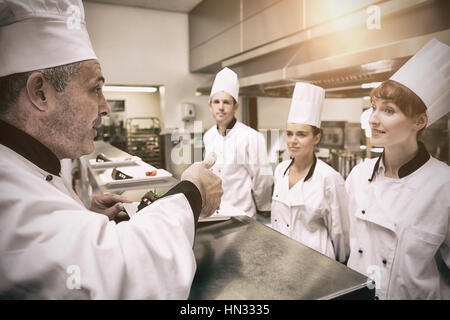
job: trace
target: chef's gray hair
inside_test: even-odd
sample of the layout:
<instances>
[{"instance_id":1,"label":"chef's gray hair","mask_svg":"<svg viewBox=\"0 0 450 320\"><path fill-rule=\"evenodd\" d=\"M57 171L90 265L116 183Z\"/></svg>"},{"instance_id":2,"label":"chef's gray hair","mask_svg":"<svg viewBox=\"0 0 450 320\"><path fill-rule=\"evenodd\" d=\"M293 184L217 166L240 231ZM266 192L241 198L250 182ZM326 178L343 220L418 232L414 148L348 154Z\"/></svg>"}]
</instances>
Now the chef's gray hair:
<instances>
[{"instance_id":1,"label":"chef's gray hair","mask_svg":"<svg viewBox=\"0 0 450 320\"><path fill-rule=\"evenodd\" d=\"M76 62L74 63L38 70L10 75L4 77L0 77L0 114L6 114L17 100L21 90L25 87L29 76L34 72L41 72L46 80L49 81L57 92L63 92L73 75L80 71L81 67L81 62Z\"/></svg>"}]
</instances>

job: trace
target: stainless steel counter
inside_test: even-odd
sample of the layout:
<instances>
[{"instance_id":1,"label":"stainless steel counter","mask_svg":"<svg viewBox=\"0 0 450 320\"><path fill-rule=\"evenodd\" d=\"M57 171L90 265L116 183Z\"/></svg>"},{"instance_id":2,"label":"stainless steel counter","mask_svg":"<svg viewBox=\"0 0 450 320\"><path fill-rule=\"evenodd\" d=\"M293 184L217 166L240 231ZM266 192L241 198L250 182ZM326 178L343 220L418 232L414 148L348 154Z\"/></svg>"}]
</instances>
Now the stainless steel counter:
<instances>
[{"instance_id":1,"label":"stainless steel counter","mask_svg":"<svg viewBox=\"0 0 450 320\"><path fill-rule=\"evenodd\" d=\"M303 245L248 217L235 217L230 220L219 222L203 227L199 224L194 246L194 250L197 262L197 270L191 290L189 299L238 299L262 300L267 299L279 300L298 299L333 299L337 298L368 299L374 299L374 290L367 286L368 278L349 268Z\"/></svg>"}]
</instances>

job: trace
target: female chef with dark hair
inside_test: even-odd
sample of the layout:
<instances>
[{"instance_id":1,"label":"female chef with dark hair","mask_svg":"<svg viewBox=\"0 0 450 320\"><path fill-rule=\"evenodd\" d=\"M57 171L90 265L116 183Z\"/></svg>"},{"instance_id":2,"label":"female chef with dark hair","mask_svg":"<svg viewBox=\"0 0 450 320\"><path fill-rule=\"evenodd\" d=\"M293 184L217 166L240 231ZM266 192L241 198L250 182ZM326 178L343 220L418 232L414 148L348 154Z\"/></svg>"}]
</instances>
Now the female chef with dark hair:
<instances>
[{"instance_id":1,"label":"female chef with dark hair","mask_svg":"<svg viewBox=\"0 0 450 320\"><path fill-rule=\"evenodd\" d=\"M445 164L430 156L424 145L418 139L422 130L427 126L444 115L449 111L449 70L450 52L448 46L433 39L388 80L371 92L372 112L369 119L372 137L371 141L372 145L385 148L383 154L378 158L368 160L354 167L346 182L351 220L350 239L351 251L348 266L372 278L376 283L376 296L382 299L450 299L449 271L450 259L449 225L450 193L450 168Z\"/></svg>"},{"instance_id":2,"label":"female chef with dark hair","mask_svg":"<svg viewBox=\"0 0 450 320\"><path fill-rule=\"evenodd\" d=\"M274 229L335 260L345 262L349 254L349 220L347 212L347 199L344 179L330 166L314 156L314 148L320 141L321 136L320 123L324 92L322 88L306 83L296 83L286 128L286 141L292 159L280 163L275 170L275 182L271 213L271 224Z\"/></svg>"}]
</instances>

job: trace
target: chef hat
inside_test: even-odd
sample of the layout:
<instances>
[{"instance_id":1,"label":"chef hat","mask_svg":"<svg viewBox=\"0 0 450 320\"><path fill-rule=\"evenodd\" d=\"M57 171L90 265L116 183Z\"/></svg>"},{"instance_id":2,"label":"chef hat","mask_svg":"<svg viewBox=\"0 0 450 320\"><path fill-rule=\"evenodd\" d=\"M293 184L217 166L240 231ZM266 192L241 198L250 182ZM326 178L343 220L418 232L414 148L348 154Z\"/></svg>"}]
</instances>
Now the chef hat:
<instances>
[{"instance_id":1,"label":"chef hat","mask_svg":"<svg viewBox=\"0 0 450 320\"><path fill-rule=\"evenodd\" d=\"M449 92L450 84L449 80L450 70L450 47L442 43L435 39L432 39L397 71L390 79L400 83L412 90L423 101L427 108L428 122L427 127L450 111L449 105L450 97Z\"/></svg>"},{"instance_id":2,"label":"chef hat","mask_svg":"<svg viewBox=\"0 0 450 320\"><path fill-rule=\"evenodd\" d=\"M238 102L239 88L239 84L237 74L229 68L226 67L219 72L218 72L216 76L211 90L210 99L214 94L218 92L223 91L229 94Z\"/></svg>"},{"instance_id":3,"label":"chef hat","mask_svg":"<svg viewBox=\"0 0 450 320\"><path fill-rule=\"evenodd\" d=\"M56 1L40 0L27 1L19 0L3 0L0 6L0 77L18 73L48 68L80 61L92 59L97 59L92 47L86 28L83 4L81 0L60 0Z\"/></svg>"},{"instance_id":4,"label":"chef hat","mask_svg":"<svg viewBox=\"0 0 450 320\"><path fill-rule=\"evenodd\" d=\"M288 123L308 124L320 128L321 120L321 114L325 93L323 88L311 84L298 82L295 85L293 96L291 103L288 119Z\"/></svg>"}]
</instances>

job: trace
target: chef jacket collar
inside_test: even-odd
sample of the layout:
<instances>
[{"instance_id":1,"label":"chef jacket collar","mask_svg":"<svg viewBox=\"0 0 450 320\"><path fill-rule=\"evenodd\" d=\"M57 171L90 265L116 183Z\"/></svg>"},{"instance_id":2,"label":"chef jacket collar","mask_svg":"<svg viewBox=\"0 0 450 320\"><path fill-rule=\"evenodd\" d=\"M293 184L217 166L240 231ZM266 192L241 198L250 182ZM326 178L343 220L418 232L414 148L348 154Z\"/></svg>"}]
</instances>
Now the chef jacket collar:
<instances>
[{"instance_id":1,"label":"chef jacket collar","mask_svg":"<svg viewBox=\"0 0 450 320\"><path fill-rule=\"evenodd\" d=\"M313 156L313 162L309 170L307 175L305 176L304 181L305 182L311 178L314 172L317 160L316 156L314 154ZM286 169L284 173L283 172L283 176L285 176L287 172L294 162L295 160L295 158L292 158L292 160L288 167Z\"/></svg>"},{"instance_id":2,"label":"chef jacket collar","mask_svg":"<svg viewBox=\"0 0 450 320\"><path fill-rule=\"evenodd\" d=\"M407 162L407 163L400 167L398 174L399 178L403 178L409 175L414 172L427 162L431 157L424 144L419 141L418 144L418 149L417 153L414 158ZM375 164L371 177L371 178L367 180L371 183L379 169L384 169L384 151L380 156Z\"/></svg>"},{"instance_id":3,"label":"chef jacket collar","mask_svg":"<svg viewBox=\"0 0 450 320\"><path fill-rule=\"evenodd\" d=\"M33 163L40 168L54 175L59 176L61 169L61 165L59 160L54 153L52 153L49 149L34 138L23 131L1 120L0 121L0 143L11 149Z\"/></svg>"},{"instance_id":4,"label":"chef jacket collar","mask_svg":"<svg viewBox=\"0 0 450 320\"><path fill-rule=\"evenodd\" d=\"M230 131L233 128L237 121L235 117L233 117L232 121L229 123L225 131L225 135L227 135L229 129ZM216 128L219 133L220 133L219 127L220 126L216 125Z\"/></svg>"}]
</instances>

